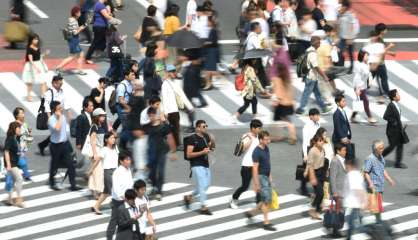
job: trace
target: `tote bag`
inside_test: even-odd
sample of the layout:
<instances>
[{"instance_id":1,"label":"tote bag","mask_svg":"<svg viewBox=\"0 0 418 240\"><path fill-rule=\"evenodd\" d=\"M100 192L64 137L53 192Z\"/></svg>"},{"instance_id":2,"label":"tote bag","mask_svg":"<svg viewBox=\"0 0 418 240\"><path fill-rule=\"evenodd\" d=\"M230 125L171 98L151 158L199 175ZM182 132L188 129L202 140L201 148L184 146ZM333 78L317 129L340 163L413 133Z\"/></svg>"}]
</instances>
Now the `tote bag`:
<instances>
[{"instance_id":1,"label":"tote bag","mask_svg":"<svg viewBox=\"0 0 418 240\"><path fill-rule=\"evenodd\" d=\"M92 158L93 156L93 151L92 149L90 136L91 130L93 126L93 124L90 128L90 129L87 136L86 135L86 139L81 152L82 154L83 155L88 158Z\"/></svg>"}]
</instances>

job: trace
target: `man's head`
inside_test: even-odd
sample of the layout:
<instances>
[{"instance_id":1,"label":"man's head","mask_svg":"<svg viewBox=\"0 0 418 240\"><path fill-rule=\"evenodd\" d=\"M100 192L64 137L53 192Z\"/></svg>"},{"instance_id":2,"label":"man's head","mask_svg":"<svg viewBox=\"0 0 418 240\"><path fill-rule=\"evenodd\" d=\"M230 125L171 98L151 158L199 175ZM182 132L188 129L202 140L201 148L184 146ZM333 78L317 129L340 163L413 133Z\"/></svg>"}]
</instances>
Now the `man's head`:
<instances>
[{"instance_id":1,"label":"man's head","mask_svg":"<svg viewBox=\"0 0 418 240\"><path fill-rule=\"evenodd\" d=\"M124 72L124 76L126 80L131 81L133 81L135 78L135 73L134 71L130 69L126 69Z\"/></svg>"},{"instance_id":2,"label":"man's head","mask_svg":"<svg viewBox=\"0 0 418 240\"><path fill-rule=\"evenodd\" d=\"M309 111L308 115L309 115L310 120L315 121L313 122L318 122L320 119L320 113L318 109L316 108L311 108Z\"/></svg>"},{"instance_id":3,"label":"man's head","mask_svg":"<svg viewBox=\"0 0 418 240\"><path fill-rule=\"evenodd\" d=\"M347 105L345 97L343 94L338 94L335 98L335 103L336 103L338 107L343 108Z\"/></svg>"},{"instance_id":4,"label":"man's head","mask_svg":"<svg viewBox=\"0 0 418 240\"><path fill-rule=\"evenodd\" d=\"M154 108L159 109L161 102L161 98L158 96L154 95L150 98L149 103L149 105Z\"/></svg>"},{"instance_id":5,"label":"man's head","mask_svg":"<svg viewBox=\"0 0 418 240\"><path fill-rule=\"evenodd\" d=\"M83 101L82 106L83 104L83 110L88 113L92 113L94 109L93 103L92 99L88 96L84 98Z\"/></svg>"},{"instance_id":6,"label":"man's head","mask_svg":"<svg viewBox=\"0 0 418 240\"><path fill-rule=\"evenodd\" d=\"M127 191L126 189L124 196L125 196L125 200L130 206L134 207L135 205L136 193L133 189L128 189Z\"/></svg>"},{"instance_id":7,"label":"man's head","mask_svg":"<svg viewBox=\"0 0 418 240\"><path fill-rule=\"evenodd\" d=\"M119 164L125 167L125 168L129 168L131 165L131 160L130 156L126 153L123 153L119 154Z\"/></svg>"},{"instance_id":8,"label":"man's head","mask_svg":"<svg viewBox=\"0 0 418 240\"><path fill-rule=\"evenodd\" d=\"M166 67L166 76L167 76L166 78L172 79L176 78L176 68L175 66L171 64L167 64Z\"/></svg>"},{"instance_id":9,"label":"man's head","mask_svg":"<svg viewBox=\"0 0 418 240\"><path fill-rule=\"evenodd\" d=\"M266 146L270 143L271 139L270 141L270 135L268 131L264 130L263 130L259 132L258 136L260 144Z\"/></svg>"},{"instance_id":10,"label":"man's head","mask_svg":"<svg viewBox=\"0 0 418 240\"><path fill-rule=\"evenodd\" d=\"M205 120L197 120L195 126L197 134L198 133L199 133L203 134L207 132L208 125L207 124Z\"/></svg>"},{"instance_id":11,"label":"man's head","mask_svg":"<svg viewBox=\"0 0 418 240\"><path fill-rule=\"evenodd\" d=\"M102 77L98 79L99 87L103 89L105 89L108 82L108 78L104 77Z\"/></svg>"},{"instance_id":12,"label":"man's head","mask_svg":"<svg viewBox=\"0 0 418 240\"><path fill-rule=\"evenodd\" d=\"M336 143L334 146L336 153L343 158L345 158L347 153L347 149L345 145L341 143Z\"/></svg>"},{"instance_id":13,"label":"man's head","mask_svg":"<svg viewBox=\"0 0 418 240\"><path fill-rule=\"evenodd\" d=\"M63 84L63 77L60 75L55 75L54 77L53 75L52 84L52 85L56 90L60 90Z\"/></svg>"},{"instance_id":14,"label":"man's head","mask_svg":"<svg viewBox=\"0 0 418 240\"><path fill-rule=\"evenodd\" d=\"M311 45L316 49L318 49L320 46L321 38L317 36L312 36L311 39Z\"/></svg>"},{"instance_id":15,"label":"man's head","mask_svg":"<svg viewBox=\"0 0 418 240\"><path fill-rule=\"evenodd\" d=\"M254 33L260 34L262 30L261 31L261 27L259 23L257 22L252 22L250 25L250 31L252 32L256 32Z\"/></svg>"},{"instance_id":16,"label":"man's head","mask_svg":"<svg viewBox=\"0 0 418 240\"><path fill-rule=\"evenodd\" d=\"M380 156L383 154L384 148L384 142L381 140L376 140L373 142L372 149L374 154L375 152L375 155Z\"/></svg>"},{"instance_id":17,"label":"man's head","mask_svg":"<svg viewBox=\"0 0 418 240\"><path fill-rule=\"evenodd\" d=\"M147 15L153 17L156 15L157 9L154 5L150 5L147 9Z\"/></svg>"},{"instance_id":18,"label":"man's head","mask_svg":"<svg viewBox=\"0 0 418 240\"><path fill-rule=\"evenodd\" d=\"M374 29L379 36L382 37L387 33L388 29L386 24L382 23L379 23L375 25L375 29Z\"/></svg>"},{"instance_id":19,"label":"man's head","mask_svg":"<svg viewBox=\"0 0 418 240\"><path fill-rule=\"evenodd\" d=\"M258 134L261 130L263 125L261 121L257 119L253 119L250 123L250 128L251 132L256 133L254 134Z\"/></svg>"},{"instance_id":20,"label":"man's head","mask_svg":"<svg viewBox=\"0 0 418 240\"><path fill-rule=\"evenodd\" d=\"M140 179L136 181L135 181L134 185L134 189L137 195L137 197L138 197L142 198L145 194L146 190L146 185L145 181L144 181Z\"/></svg>"},{"instance_id":21,"label":"man's head","mask_svg":"<svg viewBox=\"0 0 418 240\"><path fill-rule=\"evenodd\" d=\"M60 102L58 101L52 101L50 105L51 112L54 114L61 114L63 109L62 110L62 106Z\"/></svg>"},{"instance_id":22,"label":"man's head","mask_svg":"<svg viewBox=\"0 0 418 240\"><path fill-rule=\"evenodd\" d=\"M389 91L388 95L391 101L399 102L400 100L400 95L397 89L393 89Z\"/></svg>"},{"instance_id":23,"label":"man's head","mask_svg":"<svg viewBox=\"0 0 418 240\"><path fill-rule=\"evenodd\" d=\"M25 112L23 108L21 107L16 107L13 112L13 117L14 115L15 120L17 120L21 122L23 122L25 117Z\"/></svg>"},{"instance_id":24,"label":"man's head","mask_svg":"<svg viewBox=\"0 0 418 240\"><path fill-rule=\"evenodd\" d=\"M155 123L159 120L157 114L157 109L153 107L149 107L147 111L147 114L149 118L151 123Z\"/></svg>"}]
</instances>

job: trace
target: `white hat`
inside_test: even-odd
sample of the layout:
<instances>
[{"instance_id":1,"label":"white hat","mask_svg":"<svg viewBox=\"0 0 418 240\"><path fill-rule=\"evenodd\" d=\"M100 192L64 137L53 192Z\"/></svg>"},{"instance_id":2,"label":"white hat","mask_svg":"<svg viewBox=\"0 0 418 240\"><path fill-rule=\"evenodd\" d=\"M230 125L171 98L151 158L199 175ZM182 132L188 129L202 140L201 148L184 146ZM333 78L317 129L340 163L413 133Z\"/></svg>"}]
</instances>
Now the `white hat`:
<instances>
[{"instance_id":1,"label":"white hat","mask_svg":"<svg viewBox=\"0 0 418 240\"><path fill-rule=\"evenodd\" d=\"M106 115L106 112L101 108L96 108L93 112L92 114L95 118L95 116Z\"/></svg>"},{"instance_id":2,"label":"white hat","mask_svg":"<svg viewBox=\"0 0 418 240\"><path fill-rule=\"evenodd\" d=\"M321 39L325 38L326 34L324 30L315 30L311 35L311 37L315 36L321 38Z\"/></svg>"}]
</instances>

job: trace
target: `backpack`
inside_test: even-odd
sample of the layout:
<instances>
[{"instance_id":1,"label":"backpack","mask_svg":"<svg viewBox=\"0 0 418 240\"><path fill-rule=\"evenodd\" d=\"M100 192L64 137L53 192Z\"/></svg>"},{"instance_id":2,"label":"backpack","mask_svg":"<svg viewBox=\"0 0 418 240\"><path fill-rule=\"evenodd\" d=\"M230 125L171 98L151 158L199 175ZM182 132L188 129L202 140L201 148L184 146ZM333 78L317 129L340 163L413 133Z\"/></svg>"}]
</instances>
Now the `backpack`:
<instances>
[{"instance_id":1,"label":"backpack","mask_svg":"<svg viewBox=\"0 0 418 240\"><path fill-rule=\"evenodd\" d=\"M72 138L76 138L78 126L82 116L82 114L81 114L76 117L76 118L71 120L70 123L70 135Z\"/></svg>"},{"instance_id":2,"label":"backpack","mask_svg":"<svg viewBox=\"0 0 418 240\"><path fill-rule=\"evenodd\" d=\"M183 138L183 146L184 160L190 161L190 160L187 156L187 147L188 145L192 145L194 138L194 134L192 134Z\"/></svg>"},{"instance_id":3,"label":"backpack","mask_svg":"<svg viewBox=\"0 0 418 240\"><path fill-rule=\"evenodd\" d=\"M108 106L112 114L118 113L117 112L117 104L118 104L116 100L117 97L116 96L117 86L116 89L113 90L111 94L108 102ZM124 85L125 89L124 97L126 94L130 95L127 91L127 86L125 84L121 83L118 83Z\"/></svg>"},{"instance_id":4,"label":"backpack","mask_svg":"<svg viewBox=\"0 0 418 240\"><path fill-rule=\"evenodd\" d=\"M313 52L312 49L311 51L307 51L303 54L297 58L296 63L296 71L297 75L299 78L303 78L308 75L309 72L311 68L308 65L308 57L309 53Z\"/></svg>"},{"instance_id":5,"label":"backpack","mask_svg":"<svg viewBox=\"0 0 418 240\"><path fill-rule=\"evenodd\" d=\"M233 155L239 157L245 152L244 147L244 139L250 136L247 135L246 133L246 135L240 138L237 142L234 149Z\"/></svg>"},{"instance_id":6,"label":"backpack","mask_svg":"<svg viewBox=\"0 0 418 240\"><path fill-rule=\"evenodd\" d=\"M41 100L40 106L38 110L38 114L36 118L36 128L39 130L48 130L48 113L45 112L45 97L42 97ZM54 98L54 94L52 89L50 88L46 91L51 91L51 103L53 102Z\"/></svg>"}]
</instances>

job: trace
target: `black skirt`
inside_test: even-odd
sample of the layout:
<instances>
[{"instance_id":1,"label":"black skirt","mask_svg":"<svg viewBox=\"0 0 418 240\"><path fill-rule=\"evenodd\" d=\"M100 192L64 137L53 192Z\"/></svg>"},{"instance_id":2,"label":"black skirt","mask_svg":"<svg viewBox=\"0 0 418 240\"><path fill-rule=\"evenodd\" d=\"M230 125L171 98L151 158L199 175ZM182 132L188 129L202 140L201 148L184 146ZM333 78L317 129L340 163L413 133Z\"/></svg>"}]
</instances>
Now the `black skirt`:
<instances>
[{"instance_id":1,"label":"black skirt","mask_svg":"<svg viewBox=\"0 0 418 240\"><path fill-rule=\"evenodd\" d=\"M287 121L289 115L293 115L294 113L294 108L293 106L289 106L279 105L275 108L274 115L274 120L277 121L282 120Z\"/></svg>"}]
</instances>

